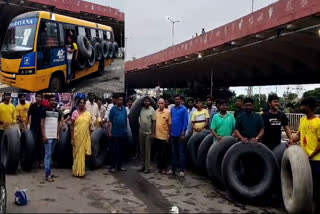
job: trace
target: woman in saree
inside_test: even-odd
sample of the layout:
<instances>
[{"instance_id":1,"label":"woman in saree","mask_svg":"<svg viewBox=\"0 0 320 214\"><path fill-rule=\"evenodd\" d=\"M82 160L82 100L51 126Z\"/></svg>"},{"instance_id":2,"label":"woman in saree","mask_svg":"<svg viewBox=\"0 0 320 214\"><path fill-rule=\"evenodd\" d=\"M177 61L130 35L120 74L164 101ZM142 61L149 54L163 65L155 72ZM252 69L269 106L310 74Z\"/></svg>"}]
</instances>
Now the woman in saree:
<instances>
[{"instance_id":1,"label":"woman in saree","mask_svg":"<svg viewBox=\"0 0 320 214\"><path fill-rule=\"evenodd\" d=\"M72 115L71 141L73 148L73 165L72 170L73 176L78 177L85 177L85 164L86 156L91 156L91 135L90 137L91 129L92 117L90 113L86 111L85 104L86 102L84 98L80 98L77 103L78 109L73 112Z\"/></svg>"}]
</instances>

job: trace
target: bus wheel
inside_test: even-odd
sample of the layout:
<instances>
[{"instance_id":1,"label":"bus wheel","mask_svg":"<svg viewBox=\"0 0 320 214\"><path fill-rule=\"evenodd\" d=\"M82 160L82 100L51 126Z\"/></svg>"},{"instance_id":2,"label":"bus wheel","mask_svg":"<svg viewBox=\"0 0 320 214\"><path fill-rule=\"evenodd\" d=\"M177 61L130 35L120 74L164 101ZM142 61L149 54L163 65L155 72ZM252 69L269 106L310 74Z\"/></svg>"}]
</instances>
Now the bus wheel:
<instances>
[{"instance_id":1,"label":"bus wheel","mask_svg":"<svg viewBox=\"0 0 320 214\"><path fill-rule=\"evenodd\" d=\"M51 92L59 92L62 88L62 79L59 75L55 74L51 77L50 81L49 90Z\"/></svg>"}]
</instances>

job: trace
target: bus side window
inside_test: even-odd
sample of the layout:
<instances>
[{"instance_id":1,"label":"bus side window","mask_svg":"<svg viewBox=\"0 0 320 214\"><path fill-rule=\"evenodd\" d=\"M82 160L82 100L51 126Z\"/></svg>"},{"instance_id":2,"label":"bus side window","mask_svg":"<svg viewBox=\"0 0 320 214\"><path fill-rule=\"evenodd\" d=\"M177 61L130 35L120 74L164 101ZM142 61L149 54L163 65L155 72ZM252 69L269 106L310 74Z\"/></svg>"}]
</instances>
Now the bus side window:
<instances>
[{"instance_id":1,"label":"bus side window","mask_svg":"<svg viewBox=\"0 0 320 214\"><path fill-rule=\"evenodd\" d=\"M86 36L85 28L83 27L78 27L78 34L84 36Z\"/></svg>"},{"instance_id":2,"label":"bus side window","mask_svg":"<svg viewBox=\"0 0 320 214\"><path fill-rule=\"evenodd\" d=\"M103 31L101 30L99 30L99 37L102 41L103 39Z\"/></svg>"},{"instance_id":3,"label":"bus side window","mask_svg":"<svg viewBox=\"0 0 320 214\"><path fill-rule=\"evenodd\" d=\"M65 46L66 44L65 43L65 39L63 26L60 22L58 25L59 25L59 35L60 39L59 37L60 41L60 46Z\"/></svg>"},{"instance_id":4,"label":"bus side window","mask_svg":"<svg viewBox=\"0 0 320 214\"><path fill-rule=\"evenodd\" d=\"M90 29L91 33L92 41L95 42L96 42L97 38L96 34L96 30L94 29Z\"/></svg>"},{"instance_id":5,"label":"bus side window","mask_svg":"<svg viewBox=\"0 0 320 214\"><path fill-rule=\"evenodd\" d=\"M58 37L59 39L58 30L57 23L51 22L46 22L47 30L47 46L51 47L55 47L58 46L59 42Z\"/></svg>"},{"instance_id":6,"label":"bus side window","mask_svg":"<svg viewBox=\"0 0 320 214\"><path fill-rule=\"evenodd\" d=\"M106 31L103 31L103 39L106 40L107 40Z\"/></svg>"},{"instance_id":7,"label":"bus side window","mask_svg":"<svg viewBox=\"0 0 320 214\"><path fill-rule=\"evenodd\" d=\"M106 32L107 38L108 39L106 40L111 41L111 32L109 31Z\"/></svg>"}]
</instances>

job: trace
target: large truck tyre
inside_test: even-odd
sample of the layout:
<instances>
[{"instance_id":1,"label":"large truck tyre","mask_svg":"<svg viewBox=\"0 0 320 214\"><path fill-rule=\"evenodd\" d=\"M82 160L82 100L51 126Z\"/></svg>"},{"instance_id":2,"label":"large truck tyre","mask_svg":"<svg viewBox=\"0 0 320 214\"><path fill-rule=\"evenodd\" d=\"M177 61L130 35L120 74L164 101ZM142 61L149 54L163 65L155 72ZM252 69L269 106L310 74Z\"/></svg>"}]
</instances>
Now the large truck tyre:
<instances>
[{"instance_id":1,"label":"large truck tyre","mask_svg":"<svg viewBox=\"0 0 320 214\"><path fill-rule=\"evenodd\" d=\"M128 116L131 129L132 133L138 133L139 131L139 121L138 121L142 107L143 107L143 101L145 96L144 96L135 100L131 107L130 112ZM157 104L151 96L149 96L149 97L151 101L151 106L155 109L159 108L158 107Z\"/></svg>"},{"instance_id":2,"label":"large truck tyre","mask_svg":"<svg viewBox=\"0 0 320 214\"><path fill-rule=\"evenodd\" d=\"M77 42L79 53L80 54L86 59L89 59L91 57L93 52L94 52L92 46L91 46L89 41L88 38L82 35L78 35L77 38Z\"/></svg>"},{"instance_id":3,"label":"large truck tyre","mask_svg":"<svg viewBox=\"0 0 320 214\"><path fill-rule=\"evenodd\" d=\"M281 169L281 174L282 194L285 207L288 213L312 213L313 187L312 173L308 157L304 151L301 147L297 145L292 146L288 147L284 153L282 160Z\"/></svg>"},{"instance_id":4,"label":"large truck tyre","mask_svg":"<svg viewBox=\"0 0 320 214\"><path fill-rule=\"evenodd\" d=\"M107 42L108 56L107 58L110 59L112 59L114 55L113 43L111 42Z\"/></svg>"},{"instance_id":5,"label":"large truck tyre","mask_svg":"<svg viewBox=\"0 0 320 214\"><path fill-rule=\"evenodd\" d=\"M279 168L280 170L281 168L282 158L284 153L287 148L287 144L286 143L282 143L280 144L273 149L273 151L272 151L277 161Z\"/></svg>"},{"instance_id":6,"label":"large truck tyre","mask_svg":"<svg viewBox=\"0 0 320 214\"><path fill-rule=\"evenodd\" d=\"M92 54L90 58L88 58L86 66L89 68L93 67L96 61L96 52L94 51L92 51ZM91 49L95 50L94 49L94 48L91 44Z\"/></svg>"},{"instance_id":7,"label":"large truck tyre","mask_svg":"<svg viewBox=\"0 0 320 214\"><path fill-rule=\"evenodd\" d=\"M204 138L209 134L210 134L210 130L204 130L198 133L193 134L191 138L189 140L187 144L187 154L190 155L190 160L191 158L193 168L195 169L199 169L200 165L198 161L198 150L201 143Z\"/></svg>"},{"instance_id":8,"label":"large truck tyre","mask_svg":"<svg viewBox=\"0 0 320 214\"><path fill-rule=\"evenodd\" d=\"M14 127L11 127L6 130L5 131L2 138L1 147L1 161L5 168L7 174L15 174L19 163L20 155L20 136L18 128Z\"/></svg>"},{"instance_id":9,"label":"large truck tyre","mask_svg":"<svg viewBox=\"0 0 320 214\"><path fill-rule=\"evenodd\" d=\"M26 171L30 171L32 168L34 162L35 148L36 148L35 143L34 137L32 131L29 129L25 129L21 134L20 142L21 142L20 161L20 163L22 170Z\"/></svg>"},{"instance_id":10,"label":"large truck tyre","mask_svg":"<svg viewBox=\"0 0 320 214\"><path fill-rule=\"evenodd\" d=\"M100 61L103 57L102 56L102 48L100 44L100 43L97 42L94 44L95 56L96 61Z\"/></svg>"},{"instance_id":11,"label":"large truck tyre","mask_svg":"<svg viewBox=\"0 0 320 214\"><path fill-rule=\"evenodd\" d=\"M106 131L102 128L98 128L94 130L91 135L91 155L88 160L88 165L89 169L93 170L102 167L105 161L107 154L107 146L108 140Z\"/></svg>"},{"instance_id":12,"label":"large truck tyre","mask_svg":"<svg viewBox=\"0 0 320 214\"><path fill-rule=\"evenodd\" d=\"M278 171L278 166L275 158L272 152L264 145L260 143L245 143L239 142L231 147L226 153L222 163L222 176L226 187L233 196L243 201L254 203L261 203L268 195L271 199L271 194L275 179L276 179Z\"/></svg>"},{"instance_id":13,"label":"large truck tyre","mask_svg":"<svg viewBox=\"0 0 320 214\"><path fill-rule=\"evenodd\" d=\"M210 148L213 143L214 139L213 135L210 133L203 139L199 147L198 152L198 158L199 166L201 171L206 172L207 166L206 168L206 163L208 152Z\"/></svg>"},{"instance_id":14,"label":"large truck tyre","mask_svg":"<svg viewBox=\"0 0 320 214\"><path fill-rule=\"evenodd\" d=\"M115 59L119 57L119 47L117 43L115 42L114 41L112 45L113 53L113 57L111 57Z\"/></svg>"},{"instance_id":15,"label":"large truck tyre","mask_svg":"<svg viewBox=\"0 0 320 214\"><path fill-rule=\"evenodd\" d=\"M101 41L101 45L102 55L103 59L108 59L109 49L109 47L106 41L104 40Z\"/></svg>"},{"instance_id":16,"label":"large truck tyre","mask_svg":"<svg viewBox=\"0 0 320 214\"><path fill-rule=\"evenodd\" d=\"M60 139L59 143L56 144L54 153L53 158L54 156L54 160L59 168L71 168L73 164L73 154L71 140L71 133L70 126L65 126L67 127L62 128L60 132Z\"/></svg>"},{"instance_id":17,"label":"large truck tyre","mask_svg":"<svg viewBox=\"0 0 320 214\"><path fill-rule=\"evenodd\" d=\"M223 137L220 141L215 142L210 148L208 152L207 159L207 164L206 162L208 176L212 179L214 183L221 187L225 186L224 185L224 182L222 177L221 170L222 163L224 156L230 147L237 143L237 139L230 136L227 137Z\"/></svg>"}]
</instances>

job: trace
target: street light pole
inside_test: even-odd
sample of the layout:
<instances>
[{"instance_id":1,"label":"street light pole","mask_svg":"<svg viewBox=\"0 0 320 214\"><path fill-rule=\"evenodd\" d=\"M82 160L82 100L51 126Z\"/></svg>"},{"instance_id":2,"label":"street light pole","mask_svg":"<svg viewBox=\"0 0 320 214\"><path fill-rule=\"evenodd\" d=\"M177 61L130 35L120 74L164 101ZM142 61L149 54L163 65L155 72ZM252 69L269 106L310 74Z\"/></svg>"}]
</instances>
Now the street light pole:
<instances>
[{"instance_id":1,"label":"street light pole","mask_svg":"<svg viewBox=\"0 0 320 214\"><path fill-rule=\"evenodd\" d=\"M252 14L254 11L254 0L252 0Z\"/></svg>"},{"instance_id":2,"label":"street light pole","mask_svg":"<svg viewBox=\"0 0 320 214\"><path fill-rule=\"evenodd\" d=\"M181 22L178 20L173 20L169 18L171 17L167 17L167 18L171 23L172 21L172 39L173 37L172 45L174 45L175 40L174 35L174 31L175 23Z\"/></svg>"}]
</instances>

